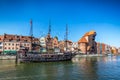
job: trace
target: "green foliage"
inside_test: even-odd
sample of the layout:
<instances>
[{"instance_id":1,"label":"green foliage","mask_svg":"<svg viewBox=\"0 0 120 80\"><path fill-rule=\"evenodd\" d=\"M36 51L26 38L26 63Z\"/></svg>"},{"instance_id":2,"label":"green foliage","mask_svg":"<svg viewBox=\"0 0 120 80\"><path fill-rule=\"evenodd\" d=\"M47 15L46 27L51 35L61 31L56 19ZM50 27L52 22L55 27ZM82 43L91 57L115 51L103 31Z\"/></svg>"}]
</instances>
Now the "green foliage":
<instances>
[{"instance_id":1,"label":"green foliage","mask_svg":"<svg viewBox=\"0 0 120 80\"><path fill-rule=\"evenodd\" d=\"M58 41L58 37L57 36L53 37L56 38Z\"/></svg>"}]
</instances>

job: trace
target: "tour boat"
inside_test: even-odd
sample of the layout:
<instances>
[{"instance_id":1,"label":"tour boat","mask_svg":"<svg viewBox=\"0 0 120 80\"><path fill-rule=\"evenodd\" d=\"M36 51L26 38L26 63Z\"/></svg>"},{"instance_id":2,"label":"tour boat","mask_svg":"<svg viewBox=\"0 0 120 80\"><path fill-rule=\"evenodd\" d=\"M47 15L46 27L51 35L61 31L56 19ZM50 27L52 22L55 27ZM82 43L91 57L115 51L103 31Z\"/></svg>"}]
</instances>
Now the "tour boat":
<instances>
[{"instance_id":1,"label":"tour boat","mask_svg":"<svg viewBox=\"0 0 120 80\"><path fill-rule=\"evenodd\" d=\"M45 53L40 54L42 53L28 53L24 55L22 54L24 53L20 53L19 52L18 57L19 62L52 62L61 61L65 61L72 60L72 59L75 55L75 53L71 53L70 52L66 53L52 53L48 54L50 53L43 54Z\"/></svg>"}]
</instances>

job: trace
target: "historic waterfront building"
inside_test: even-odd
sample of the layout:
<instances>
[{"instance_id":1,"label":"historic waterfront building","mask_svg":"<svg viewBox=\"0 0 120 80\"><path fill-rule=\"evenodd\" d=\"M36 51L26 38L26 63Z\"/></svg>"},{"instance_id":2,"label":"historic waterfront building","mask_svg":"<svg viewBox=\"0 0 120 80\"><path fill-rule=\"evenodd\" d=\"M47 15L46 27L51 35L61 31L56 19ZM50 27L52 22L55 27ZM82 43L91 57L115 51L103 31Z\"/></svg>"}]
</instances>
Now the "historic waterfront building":
<instances>
[{"instance_id":1,"label":"historic waterfront building","mask_svg":"<svg viewBox=\"0 0 120 80\"><path fill-rule=\"evenodd\" d=\"M97 42L97 53L100 54L107 54L111 53L111 46L106 44Z\"/></svg>"},{"instance_id":2,"label":"historic waterfront building","mask_svg":"<svg viewBox=\"0 0 120 80\"><path fill-rule=\"evenodd\" d=\"M78 48L82 53L87 54L96 54L97 52L97 44L95 40L96 32L94 31L89 31L91 32L87 32L78 42Z\"/></svg>"},{"instance_id":3,"label":"historic waterfront building","mask_svg":"<svg viewBox=\"0 0 120 80\"><path fill-rule=\"evenodd\" d=\"M74 52L78 52L78 42L73 42L72 45L72 51Z\"/></svg>"},{"instance_id":4,"label":"historic waterfront building","mask_svg":"<svg viewBox=\"0 0 120 80\"><path fill-rule=\"evenodd\" d=\"M114 55L118 54L118 49L116 47L112 47L112 51L111 51Z\"/></svg>"},{"instance_id":5,"label":"historic waterfront building","mask_svg":"<svg viewBox=\"0 0 120 80\"><path fill-rule=\"evenodd\" d=\"M31 37L29 36L15 35L7 34L3 34L5 35L0 35L0 52L3 53L1 52L6 53L11 53L9 52L13 53L20 50L21 48L24 49L22 48L29 50L27 51L31 51L32 48L34 51L39 50L39 47L35 45L39 44L39 40L36 38L32 38L32 44L35 44L33 46L35 47L32 47L31 42Z\"/></svg>"},{"instance_id":6,"label":"historic waterfront building","mask_svg":"<svg viewBox=\"0 0 120 80\"><path fill-rule=\"evenodd\" d=\"M59 47L61 52L68 51L72 51L72 49L73 45L71 44L73 44L72 41L68 40L66 41L59 41Z\"/></svg>"}]
</instances>

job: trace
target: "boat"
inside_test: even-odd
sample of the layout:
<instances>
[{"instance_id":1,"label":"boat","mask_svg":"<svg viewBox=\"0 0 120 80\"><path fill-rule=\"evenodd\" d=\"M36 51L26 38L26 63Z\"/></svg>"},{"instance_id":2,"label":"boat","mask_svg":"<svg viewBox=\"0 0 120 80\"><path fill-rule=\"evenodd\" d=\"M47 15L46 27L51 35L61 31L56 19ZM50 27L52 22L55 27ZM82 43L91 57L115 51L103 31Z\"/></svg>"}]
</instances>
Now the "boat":
<instances>
[{"instance_id":1,"label":"boat","mask_svg":"<svg viewBox=\"0 0 120 80\"><path fill-rule=\"evenodd\" d=\"M49 25L49 29L48 34L46 40L47 41L46 44L46 48L47 52L46 53L34 52L31 50L31 52L26 52L22 51L18 53L17 54L16 61L23 62L52 62L61 61L65 61L72 60L72 59L76 54L77 53L68 52L67 49L67 37L68 35L67 36L68 32L67 30L68 30L66 25L66 41L65 39L66 45L66 51L63 53L61 53L57 52L59 53L52 52L52 53L48 51L51 49L51 44L52 46L51 41L52 39L50 35L51 29L50 30L51 26L52 25ZM32 34L31 37L31 46L32 44L33 33L30 34ZM31 27L32 29L32 26ZM32 30L31 31L32 33Z\"/></svg>"},{"instance_id":2,"label":"boat","mask_svg":"<svg viewBox=\"0 0 120 80\"><path fill-rule=\"evenodd\" d=\"M47 54L49 53L43 54L45 53L40 53L30 52L32 53L28 53L24 55L22 54L24 53L19 53L19 57L18 55L19 62L22 62L20 63L25 62L51 62L64 61L72 60L72 59L75 55L75 53L68 53L70 52L66 53L55 53Z\"/></svg>"}]
</instances>

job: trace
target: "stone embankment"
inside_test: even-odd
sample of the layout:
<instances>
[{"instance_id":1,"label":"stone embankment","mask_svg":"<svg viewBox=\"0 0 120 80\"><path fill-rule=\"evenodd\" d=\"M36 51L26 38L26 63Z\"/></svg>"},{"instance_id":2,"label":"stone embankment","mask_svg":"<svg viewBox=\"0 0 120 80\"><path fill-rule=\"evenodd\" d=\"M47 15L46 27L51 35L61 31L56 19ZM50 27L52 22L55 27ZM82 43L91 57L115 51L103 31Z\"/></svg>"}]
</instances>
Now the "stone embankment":
<instances>
[{"instance_id":1,"label":"stone embankment","mask_svg":"<svg viewBox=\"0 0 120 80\"><path fill-rule=\"evenodd\" d=\"M83 55L79 54L75 56L75 58L84 57L97 57L104 56L106 55L98 54L89 54Z\"/></svg>"},{"instance_id":2,"label":"stone embankment","mask_svg":"<svg viewBox=\"0 0 120 80\"><path fill-rule=\"evenodd\" d=\"M0 55L0 60L15 60L16 58L16 56L14 55Z\"/></svg>"}]
</instances>

